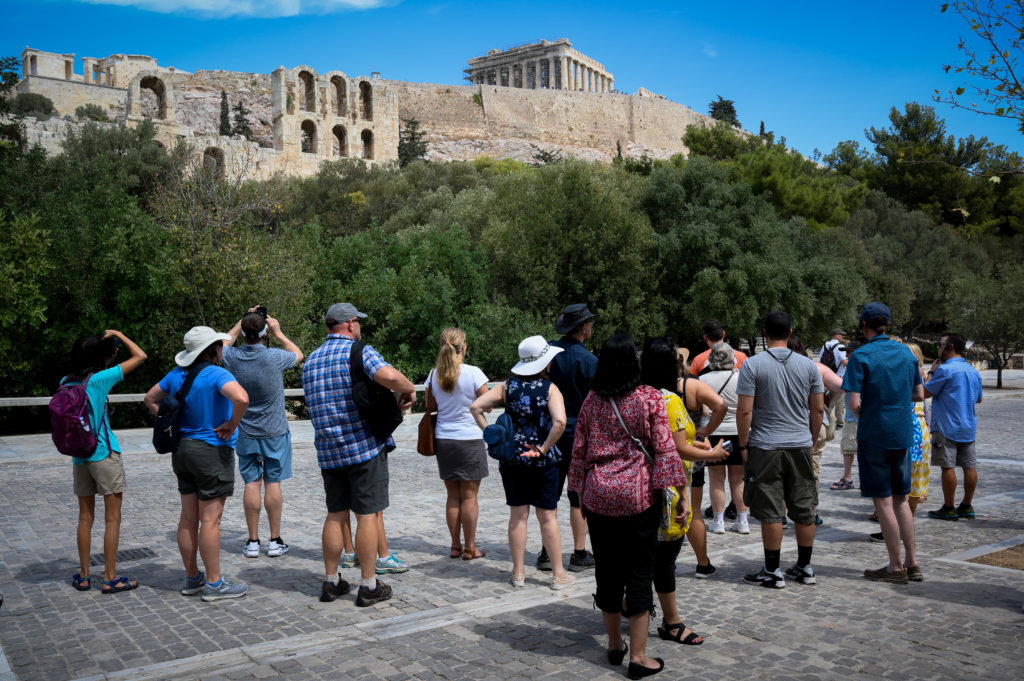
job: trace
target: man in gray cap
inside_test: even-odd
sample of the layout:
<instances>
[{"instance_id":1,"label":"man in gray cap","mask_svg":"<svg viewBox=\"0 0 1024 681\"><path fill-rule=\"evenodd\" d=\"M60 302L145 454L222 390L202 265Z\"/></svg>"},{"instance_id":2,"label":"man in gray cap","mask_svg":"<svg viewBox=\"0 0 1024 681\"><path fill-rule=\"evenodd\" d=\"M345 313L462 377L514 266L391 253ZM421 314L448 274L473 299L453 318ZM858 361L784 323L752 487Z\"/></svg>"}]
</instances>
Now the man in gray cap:
<instances>
[{"instance_id":1,"label":"man in gray cap","mask_svg":"<svg viewBox=\"0 0 1024 681\"><path fill-rule=\"evenodd\" d=\"M303 368L302 379L306 403L315 432L315 446L326 492L327 514L323 529L323 553L327 579L323 582L320 601L329 602L349 591L349 584L339 576L338 567L343 547L342 524L348 510L356 515L357 523L355 546L361 572L361 582L356 601L357 606L369 606L388 599L392 596L392 588L375 577L378 537L378 513L388 506L388 468L387 453L396 448L391 436L381 438L375 435L354 402L350 358L353 344L361 340L361 319L367 316L349 303L336 303L329 308L325 317L328 334L324 344L311 353ZM414 384L400 372L388 364L373 347L364 344L362 352L363 369L370 380L401 395L400 408L405 409L413 403L415 396Z\"/></svg>"},{"instance_id":2,"label":"man in gray cap","mask_svg":"<svg viewBox=\"0 0 1024 681\"><path fill-rule=\"evenodd\" d=\"M576 421L597 367L597 358L585 348L584 343L590 339L595 316L584 302L567 306L556 320L555 327L561 338L549 344L564 350L556 355L549 368L549 378L562 393L565 404L567 420L566 428L557 445L562 454L559 464L559 499L564 488L571 460ZM581 510L579 495L569 490L570 520L574 542L574 551L569 560L568 569L575 572L591 568L595 565L593 555L586 550L587 524ZM538 570L552 570L550 559L543 546L537 560Z\"/></svg>"}]
</instances>

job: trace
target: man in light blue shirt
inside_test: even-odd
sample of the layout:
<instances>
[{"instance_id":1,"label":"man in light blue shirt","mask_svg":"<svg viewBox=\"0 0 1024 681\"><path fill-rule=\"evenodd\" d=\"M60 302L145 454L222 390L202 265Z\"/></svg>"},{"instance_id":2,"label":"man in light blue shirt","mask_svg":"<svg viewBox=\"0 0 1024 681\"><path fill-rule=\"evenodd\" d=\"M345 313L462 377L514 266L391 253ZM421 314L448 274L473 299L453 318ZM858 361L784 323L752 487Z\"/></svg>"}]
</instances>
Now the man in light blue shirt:
<instances>
[{"instance_id":1,"label":"man in light blue shirt","mask_svg":"<svg viewBox=\"0 0 1024 681\"><path fill-rule=\"evenodd\" d=\"M928 513L929 517L946 520L973 519L975 515L972 503L977 484L976 456L975 445L977 422L974 405L982 401L982 386L980 373L964 360L965 339L957 334L944 335L938 347L938 358L928 373L925 389L926 395L932 397L932 464L940 465L943 496L943 507ZM964 488L963 500L958 506L953 506L957 483L956 466L963 468Z\"/></svg>"}]
</instances>

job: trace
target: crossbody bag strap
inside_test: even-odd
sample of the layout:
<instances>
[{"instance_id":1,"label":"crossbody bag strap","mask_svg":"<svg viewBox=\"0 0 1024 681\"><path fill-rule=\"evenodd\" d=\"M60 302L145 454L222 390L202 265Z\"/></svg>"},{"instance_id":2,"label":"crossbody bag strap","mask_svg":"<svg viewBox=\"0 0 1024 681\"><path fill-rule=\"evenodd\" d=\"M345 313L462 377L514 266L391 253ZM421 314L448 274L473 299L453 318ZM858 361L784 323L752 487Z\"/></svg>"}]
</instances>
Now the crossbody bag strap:
<instances>
[{"instance_id":1,"label":"crossbody bag strap","mask_svg":"<svg viewBox=\"0 0 1024 681\"><path fill-rule=\"evenodd\" d=\"M194 381L198 375L205 367L209 366L209 362L201 362L190 369L183 384L177 392L175 396L182 408L184 407L184 401L191 388Z\"/></svg>"},{"instance_id":2,"label":"crossbody bag strap","mask_svg":"<svg viewBox=\"0 0 1024 681\"><path fill-rule=\"evenodd\" d=\"M608 398L611 404L615 414L620 424L633 441L644 455L648 463L653 466L655 462L653 458L647 450L640 439L634 436L624 422L614 398Z\"/></svg>"},{"instance_id":3,"label":"crossbody bag strap","mask_svg":"<svg viewBox=\"0 0 1024 681\"><path fill-rule=\"evenodd\" d=\"M721 388L716 393L720 396L721 394L728 385L732 378L737 372L733 371L723 384Z\"/></svg>"},{"instance_id":4,"label":"crossbody bag strap","mask_svg":"<svg viewBox=\"0 0 1024 681\"><path fill-rule=\"evenodd\" d=\"M101 416L101 425L105 432L105 441L108 454L111 453L110 444L109 419L108 410L109 398L106 398L104 405L103 413ZM87 386L92 377L96 373L90 373L85 378L82 384L84 389L87 391Z\"/></svg>"}]
</instances>

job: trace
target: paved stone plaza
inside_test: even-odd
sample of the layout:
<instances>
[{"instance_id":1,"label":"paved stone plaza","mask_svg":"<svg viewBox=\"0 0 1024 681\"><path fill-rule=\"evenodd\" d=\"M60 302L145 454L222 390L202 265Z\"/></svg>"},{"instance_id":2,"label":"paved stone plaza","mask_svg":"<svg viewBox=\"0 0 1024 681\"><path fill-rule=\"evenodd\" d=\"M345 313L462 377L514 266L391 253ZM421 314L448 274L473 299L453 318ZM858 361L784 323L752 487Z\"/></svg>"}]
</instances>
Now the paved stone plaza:
<instances>
[{"instance_id":1,"label":"paved stone plaza","mask_svg":"<svg viewBox=\"0 0 1024 681\"><path fill-rule=\"evenodd\" d=\"M248 559L240 553L246 534L241 505L241 480L227 506L222 527L224 573L251 586L245 599L208 603L178 594L183 573L174 537L179 505L169 457L153 454L145 430L117 431L125 451L128 486L124 502L121 547L140 557L119 564L119 572L139 579L140 589L108 598L98 591L75 592L68 581L78 570L74 534L78 507L71 490L70 462L53 450L47 435L0 438L0 476L4 502L0 512L0 644L0 681L79 679L421 679L612 679L625 677L625 667L608 667L600 614L592 608L593 573L579 573L580 583L564 593L547 589L550 574L528 570L526 589L512 592L506 534L507 515L496 467L482 485L479 542L489 555L472 563L448 559L449 540L443 517L444 492L433 460L415 454L416 416L399 428L399 449L391 455L391 506L385 515L390 547L413 566L409 573L386 577L396 597L371 608L355 608L353 593L332 603L319 603L323 493L308 422L293 422L295 477L285 483L284 537L292 549L285 557ZM975 521L946 522L928 519L923 512L941 505L937 468L932 471L931 499L919 511L916 529L925 582L900 586L867 582L861 572L886 562L884 546L868 542L870 503L856 491L834 492L826 489L842 473L838 442L828 444L822 466L821 513L826 521L817 536L813 563L820 577L817 585L768 590L745 584L741 576L761 565L758 524L749 535L709 535L709 551L719 572L709 581L693 580L694 558L688 546L680 556L678 600L685 622L709 638L702 647L689 647L651 637L648 653L666 659L665 679L1024 679L1024 572L965 562L973 555L1024 542L1023 371L1007 372L1008 391L987 390L979 411L979 485ZM102 503L98 503L93 552L102 551ZM795 542L789 529L783 547L784 566L795 561ZM531 520L528 565L539 548L539 531ZM569 546L567 514L562 513L563 546ZM358 570L345 570L343 576L357 581ZM994 372L985 372L986 386L994 384Z\"/></svg>"}]
</instances>

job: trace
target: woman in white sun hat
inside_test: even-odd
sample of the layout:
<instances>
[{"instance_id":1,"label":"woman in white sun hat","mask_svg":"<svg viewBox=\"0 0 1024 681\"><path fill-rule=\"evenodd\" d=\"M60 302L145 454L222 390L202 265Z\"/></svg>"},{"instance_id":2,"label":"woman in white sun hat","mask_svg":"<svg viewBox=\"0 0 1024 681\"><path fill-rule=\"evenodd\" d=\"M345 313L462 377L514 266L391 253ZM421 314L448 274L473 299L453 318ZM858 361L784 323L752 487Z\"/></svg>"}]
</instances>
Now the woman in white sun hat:
<instances>
[{"instance_id":1,"label":"woman in white sun hat","mask_svg":"<svg viewBox=\"0 0 1024 681\"><path fill-rule=\"evenodd\" d=\"M550 344L540 335L527 338L520 343L518 350L520 360L511 370L511 376L474 401L469 410L481 429L487 427L484 412L503 404L513 423L515 448L518 454L512 461L500 463L499 468L510 513L508 535L513 564L512 585L519 588L525 585L525 568L524 555L530 506L535 507L543 544L552 562L552 589L564 589L576 581L563 567L560 536L556 513L559 477L558 463L563 454L556 445L567 424L562 394L547 377L547 369L553 357L563 350Z\"/></svg>"}]
</instances>

